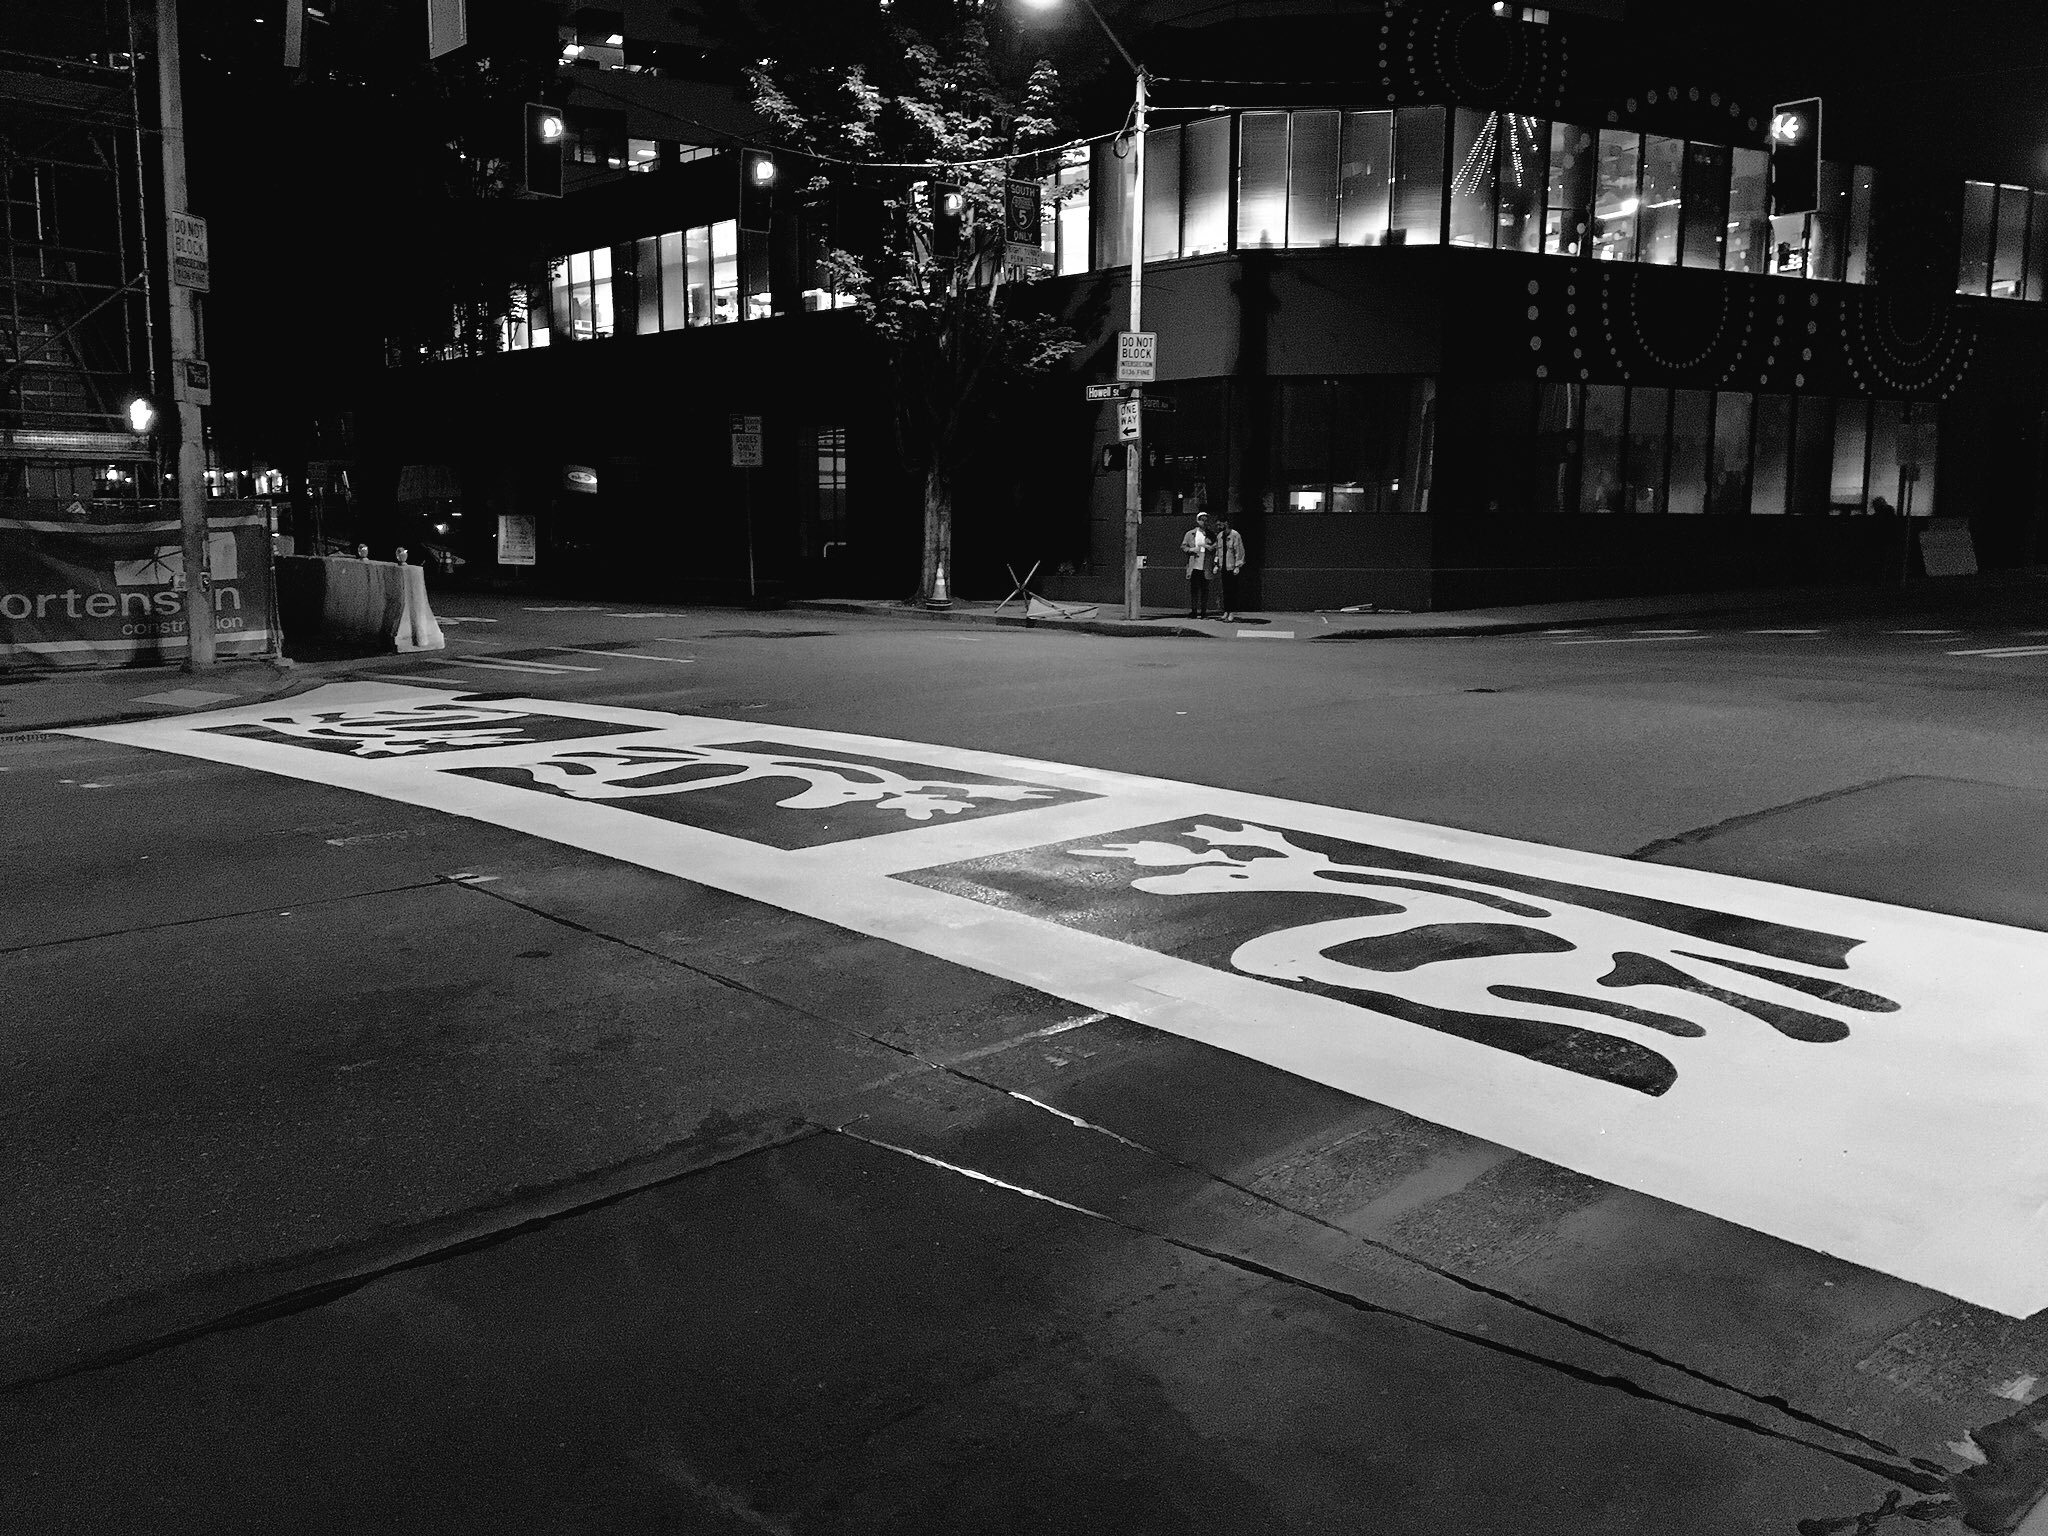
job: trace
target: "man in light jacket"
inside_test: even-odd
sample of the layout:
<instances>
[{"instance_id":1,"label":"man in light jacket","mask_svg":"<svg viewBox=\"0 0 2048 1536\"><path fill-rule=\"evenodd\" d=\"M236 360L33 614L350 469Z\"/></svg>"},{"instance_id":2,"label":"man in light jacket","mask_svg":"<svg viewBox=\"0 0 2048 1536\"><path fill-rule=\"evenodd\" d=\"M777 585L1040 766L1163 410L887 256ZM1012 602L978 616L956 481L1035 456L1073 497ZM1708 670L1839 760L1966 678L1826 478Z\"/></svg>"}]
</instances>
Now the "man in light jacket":
<instances>
[{"instance_id":1,"label":"man in light jacket","mask_svg":"<svg viewBox=\"0 0 2048 1536\"><path fill-rule=\"evenodd\" d=\"M1213 535L1216 546L1216 575L1223 621L1233 621L1237 618L1235 596L1237 579L1245 565L1245 548L1242 538L1226 518L1221 519Z\"/></svg>"}]
</instances>

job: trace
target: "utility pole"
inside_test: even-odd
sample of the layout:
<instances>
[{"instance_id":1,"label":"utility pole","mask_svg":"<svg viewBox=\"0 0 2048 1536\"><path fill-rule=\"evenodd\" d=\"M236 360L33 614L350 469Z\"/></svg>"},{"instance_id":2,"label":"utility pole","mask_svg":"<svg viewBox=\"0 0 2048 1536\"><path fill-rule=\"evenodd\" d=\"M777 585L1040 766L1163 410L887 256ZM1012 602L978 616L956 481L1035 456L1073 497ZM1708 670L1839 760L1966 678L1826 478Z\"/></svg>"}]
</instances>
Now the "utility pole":
<instances>
[{"instance_id":1,"label":"utility pole","mask_svg":"<svg viewBox=\"0 0 2048 1536\"><path fill-rule=\"evenodd\" d=\"M201 358L196 292L175 280L178 244L176 223L188 200L177 0L156 0L156 22L166 265L171 280L166 284L172 358L171 373L176 429L175 474L180 510L184 576L183 611L188 641L186 670L196 672L211 668L215 661L215 636L208 545L202 406L192 399L184 363Z\"/></svg>"},{"instance_id":2,"label":"utility pole","mask_svg":"<svg viewBox=\"0 0 2048 1536\"><path fill-rule=\"evenodd\" d=\"M1142 282L1144 259L1145 156L1147 141L1148 80L1145 70L1133 61L1136 83L1134 107L1134 177L1131 191L1129 329L1133 335L1142 331ZM1142 618L1142 572L1138 555L1143 512L1142 489L1144 442L1142 435L1126 444L1125 489L1125 546L1124 551L1126 620L1136 621ZM1143 388L1132 391L1139 403L1141 435L1143 430Z\"/></svg>"}]
</instances>

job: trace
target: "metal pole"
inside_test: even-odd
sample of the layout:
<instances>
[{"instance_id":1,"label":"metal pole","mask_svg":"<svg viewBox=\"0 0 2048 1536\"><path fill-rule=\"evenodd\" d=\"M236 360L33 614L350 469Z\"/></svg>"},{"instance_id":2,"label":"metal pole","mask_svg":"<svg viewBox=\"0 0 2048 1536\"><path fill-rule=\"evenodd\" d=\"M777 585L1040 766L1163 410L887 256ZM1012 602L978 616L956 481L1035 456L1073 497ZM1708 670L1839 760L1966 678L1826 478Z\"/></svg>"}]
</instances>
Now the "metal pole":
<instances>
[{"instance_id":1,"label":"metal pole","mask_svg":"<svg viewBox=\"0 0 2048 1536\"><path fill-rule=\"evenodd\" d=\"M198 325L193 291L172 281L167 287L172 363L172 394L179 399L174 411L178 436L175 459L182 538L185 587L182 606L188 640L187 671L209 670L216 658L210 573L208 569L202 409L184 398L181 360L198 358ZM157 0L157 43L166 261L176 259L172 216L188 211L177 0Z\"/></svg>"},{"instance_id":2,"label":"metal pole","mask_svg":"<svg viewBox=\"0 0 2048 1536\"><path fill-rule=\"evenodd\" d=\"M1144 257L1145 152L1147 135L1148 80L1141 66L1136 71L1134 156L1135 164L1131 200L1131 251L1129 329L1134 333L1142 331L1142 280ZM1140 407L1139 436L1126 444L1125 491L1125 546L1124 551L1126 620L1136 621L1142 617L1142 575L1139 563L1139 541L1142 518L1143 412L1142 388L1132 391Z\"/></svg>"}]
</instances>

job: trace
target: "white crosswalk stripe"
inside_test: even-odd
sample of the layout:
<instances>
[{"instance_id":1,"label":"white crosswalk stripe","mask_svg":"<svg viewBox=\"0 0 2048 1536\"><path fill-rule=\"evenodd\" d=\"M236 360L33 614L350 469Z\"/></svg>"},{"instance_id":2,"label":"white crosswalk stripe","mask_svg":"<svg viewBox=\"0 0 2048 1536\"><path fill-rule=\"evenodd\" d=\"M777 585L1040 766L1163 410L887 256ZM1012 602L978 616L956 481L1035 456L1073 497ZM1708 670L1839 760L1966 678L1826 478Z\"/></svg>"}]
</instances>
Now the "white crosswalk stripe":
<instances>
[{"instance_id":1,"label":"white crosswalk stripe","mask_svg":"<svg viewBox=\"0 0 2048 1536\"><path fill-rule=\"evenodd\" d=\"M477 658L440 657L434 659L435 664L473 667L493 670L537 674L594 673L604 669L570 664L547 664L499 659L486 660Z\"/></svg>"}]
</instances>

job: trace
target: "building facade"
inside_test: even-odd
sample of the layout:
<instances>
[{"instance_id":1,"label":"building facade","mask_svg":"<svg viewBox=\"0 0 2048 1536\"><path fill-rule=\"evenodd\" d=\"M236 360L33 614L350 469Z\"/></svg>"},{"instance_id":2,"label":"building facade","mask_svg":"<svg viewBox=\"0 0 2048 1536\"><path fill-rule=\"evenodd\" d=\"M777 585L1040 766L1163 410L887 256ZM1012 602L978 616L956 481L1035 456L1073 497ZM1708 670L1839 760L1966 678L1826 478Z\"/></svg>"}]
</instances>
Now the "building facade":
<instances>
[{"instance_id":1,"label":"building facade","mask_svg":"<svg viewBox=\"0 0 2048 1536\"><path fill-rule=\"evenodd\" d=\"M1145 326L1160 338L1144 447L1146 601L1179 600L1178 540L1198 510L1228 512L1251 549L1250 606L1424 608L1595 594L1896 579L1914 569L1912 521L1966 518L1982 565L2029 565L2039 554L2048 195L2021 186L1949 182L1828 151L1813 213L1770 215L1767 103L1674 72L1636 74L1584 40L1607 23L1521 7L1434 3L1388 7L1351 81L1231 82L1227 49L1159 88L1144 189ZM628 572L634 590L704 593L766 582L783 591L901 594L915 581L917 497L896 468L876 356L814 262L818 235L780 207L763 229L742 229L741 153L707 144L564 199L553 261L534 280L529 323L507 332L500 355L404 371L393 451L410 461L453 460L479 512L528 505L559 573L614 581L625 550L679 550ZM1110 601L1122 595L1123 473L1111 409L1083 402L1081 384L1108 378L1127 301L1135 162L1127 140L1101 137L1043 167L1042 258L1052 294L1089 344L963 481L955 525L959 588L997 591L1004 567L1042 560L1056 595ZM731 415L762 416L769 457L758 472L730 468ZM1204 26L1183 25L1172 40L1177 60L1203 60ZM1262 101L1219 111L1213 97Z\"/></svg>"}]
</instances>

